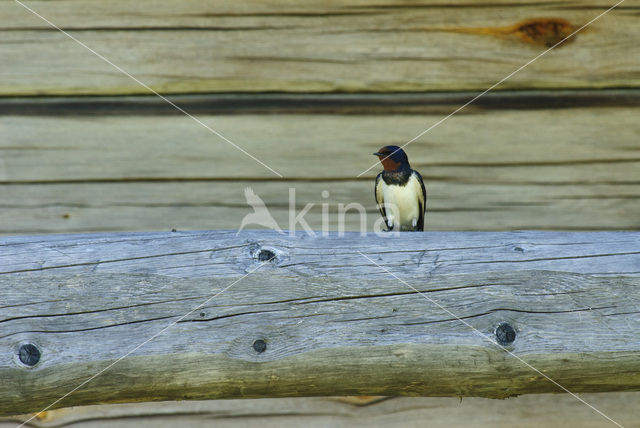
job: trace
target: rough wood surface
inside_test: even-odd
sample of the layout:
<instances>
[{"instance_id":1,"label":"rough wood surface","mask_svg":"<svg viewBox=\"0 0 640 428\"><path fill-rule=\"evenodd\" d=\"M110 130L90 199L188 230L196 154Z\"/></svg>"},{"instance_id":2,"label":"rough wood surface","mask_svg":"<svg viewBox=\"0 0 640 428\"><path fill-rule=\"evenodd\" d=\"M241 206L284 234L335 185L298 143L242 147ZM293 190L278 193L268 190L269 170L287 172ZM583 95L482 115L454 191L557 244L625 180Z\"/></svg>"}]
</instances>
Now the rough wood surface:
<instances>
[{"instance_id":1,"label":"rough wood surface","mask_svg":"<svg viewBox=\"0 0 640 428\"><path fill-rule=\"evenodd\" d=\"M174 111L157 100L124 97L84 98L85 94L116 95L142 94L146 91L11 1L0 1L0 97L0 141L0 233L28 233L217 228L236 228L241 217L250 211L241 193L250 185L264 198L280 225L287 225L287 188L296 187L299 211L308 201L317 203L306 218L313 228L321 229L320 203L329 203L334 217L337 203L360 202L369 209L369 227L377 215L370 198L370 179L352 180L370 153L381 145L404 142L533 57L570 30L596 16L614 3L509 1L450 3L428 0L420 3L355 1L314 2L112 1L63 0L54 2L32 1L28 4L162 93L248 92L255 95L180 97L179 103L283 171L290 179L270 182L269 174L184 118L166 117ZM523 70L496 90L519 89L487 95L444 126L424 137L412 155L427 172L430 191L429 229L640 229L637 101L628 90L558 91L563 88L632 88L640 83L638 0L628 0L571 41ZM80 426L189 425L246 426L247 422L268 426L394 426L488 426L601 426L602 420L570 396L532 395L500 402L481 399L398 398L359 408L324 398L136 404L48 412L30 423L37 426ZM54 275L80 274L76 283L61 281L62 286L96 284L86 279L93 271L119 275L119 269L155 279L153 269L165 269L160 276L181 277L193 262L217 276L202 248L188 248L184 254L143 256L139 248L108 247L125 255L102 263L88 256L90 246L41 244L22 247L23 268L31 260L28 284L39 278L37 268L63 264ZM617 275L608 261L626 259L619 272L635 276L640 270L633 254L620 254L617 243L568 246L590 257L545 260L544 245L523 246L522 242L499 253L506 260L525 251L538 260L518 261L524 267ZM584 394L584 398L626 426L638 426L637 393ZM560 300L557 306L571 308L568 317L601 314L600 323L615 327L624 318L623 338L639 321L631 300L627 302L630 314L615 315L606 308L575 309L599 299L587 297L574 301ZM49 318L23 318L0 323L0 327L35 328L21 334L61 345L69 335L83 334L91 350L91 332L45 333ZM142 306L94 317L85 313L65 316L73 323L138 322L152 312ZM435 91L465 92L364 95L320 98L315 95L267 95L263 93ZM42 311L85 312L78 293L72 305L34 300L29 317ZM28 375L20 400L28 399L28 388L60 389L55 374L39 383L40 365ZM287 270L283 283L298 275L315 275L327 266L324 252L310 268L278 265L277 270ZM500 312L479 316L487 323L502 314L520 326L542 314ZM601 389L637 388L634 365L625 385L612 385L625 371L621 369L602 382ZM236 263L256 253L252 239L235 255L222 251ZM251 113L349 114L345 117L255 116ZM391 260L405 275L425 275L407 268L405 258ZM455 271L454 258L426 262ZM480 363L504 361L490 352L476 358ZM52 264L31 258L46 247ZM613 341L612 331L595 330L606 345ZM347 230L358 230L358 218L347 215ZM136 384L147 371L143 369L124 381ZM486 271L505 264L485 261L479 264ZM0 345L11 365L15 349ZM477 272L464 277L467 282L483 281ZM319 316L339 318L346 315L333 310ZM47 348L42 365L49 363L54 346ZM0 296L0 319L6 311L3 291ZM223 269L220 279L243 273ZM47 295L73 296L47 287ZM426 263L416 250L410 261ZM133 363L122 372L127 376L136 371ZM137 323L151 329L160 321ZM65 325L63 314L50 325ZM561 280L574 287L575 275ZM324 189L332 193L326 201L319 196ZM590 235L606 243L610 235ZM29 288L11 287L32 297ZM0 269L4 262L4 247L0 246ZM242 114L235 119L212 114ZM238 310L237 301L222 310ZM44 94L65 95L43 100ZM259 317L251 313L230 318ZM116 387L124 382L114 373ZM355 114L383 114L364 118Z\"/></svg>"},{"instance_id":2,"label":"rough wood surface","mask_svg":"<svg viewBox=\"0 0 640 428\"><path fill-rule=\"evenodd\" d=\"M165 93L289 91L287 92L471 90L485 89L614 4L614 0L596 4L588 0L538 2L505 0L454 4L435 0L418 2L354 0L299 2L294 0L229 2L225 1L109 1L68 0L62 1L30 1L26 4L156 90ZM0 51L4 59L0 64L0 95L132 94L146 90L11 0L0 2L2 40ZM504 88L556 88L631 87L640 84L640 54L640 28L637 24L638 0L627 0L574 39L534 63L503 84Z\"/></svg>"},{"instance_id":3,"label":"rough wood surface","mask_svg":"<svg viewBox=\"0 0 640 428\"><path fill-rule=\"evenodd\" d=\"M244 198L244 188L250 186L264 201L282 228L288 224L289 188L296 188L296 207L298 212L308 203L315 203L306 218L312 228L322 228L322 204L329 204L331 230L336 230L338 204L359 203L368 209L368 231L379 217L373 199L373 178L379 169L378 165L358 180L355 176L374 163L373 151L386 144L402 144L441 118L442 114L352 115L246 115L202 116L204 120L286 177L279 178L184 116L120 116L96 117L0 116L0 195L0 232L5 234L98 231L196 229L237 229L243 216L252 211ZM640 127L638 107L594 107L552 110L496 110L456 115L406 148L413 166L424 175L429 196L427 226L429 230L572 229L640 229ZM353 211L345 217L347 230L359 230L359 218ZM330 191L330 198L322 198L322 190Z\"/></svg>"},{"instance_id":4,"label":"rough wood surface","mask_svg":"<svg viewBox=\"0 0 640 428\"><path fill-rule=\"evenodd\" d=\"M606 421L594 415L593 411L570 395L546 394L536 394L501 400L474 398L392 397L364 401L341 398L302 398L256 399L148 403L90 406L61 409L42 413L29 424L34 427L131 428L147 423L159 428L171 428L177 426L200 427L243 427L256 424L267 428L330 427L408 427L413 428L424 427L427 420L429 427L511 428L515 426L526 428L576 426L590 428L600 428L608 426ZM640 395L637 391L624 393L580 394L582 398L627 428L640 427L640 408L637 404ZM16 424L30 416L18 416L0 419L0 428L15 428Z\"/></svg>"},{"instance_id":5,"label":"rough wood surface","mask_svg":"<svg viewBox=\"0 0 640 428\"><path fill-rule=\"evenodd\" d=\"M270 232L217 232L15 237L1 238L0 275L1 304L0 371L6 389L0 396L0 408L4 415L37 411L170 324L178 322L66 399L55 407L103 402L248 397L269 397L357 394L504 397L528 393L559 392L558 387L522 363L514 354L574 392L639 390L640 386L637 333L640 323L637 303L640 296L640 240L637 232L569 233L406 233L399 236L292 237ZM451 312L491 339L498 325L507 322L518 332L509 354L455 318ZM32 370L17 363L16 350L25 342L34 343L42 350L42 359ZM356 252L360 251L423 293L424 297ZM258 353L253 347L255 340L265 340L266 351ZM263 265L260 254L276 258Z\"/></svg>"},{"instance_id":6,"label":"rough wood surface","mask_svg":"<svg viewBox=\"0 0 640 428\"><path fill-rule=\"evenodd\" d=\"M595 107L554 110L513 111L503 110L456 115L406 147L412 165L432 179L447 178L451 181L485 183L539 183L576 184L584 181L591 182L635 183L639 180L640 147L638 143L640 108L617 107L599 108ZM65 117L20 117L0 116L3 137L0 142L4 163L2 182L57 182L101 180L180 179L198 178L224 180L249 178L280 179L271 172L185 116ZM403 144L442 118L442 114L376 115L201 115L203 121L288 178L317 179L352 179L377 161L371 153L386 144ZM380 167L376 165L367 175L372 178Z\"/></svg>"},{"instance_id":7,"label":"rough wood surface","mask_svg":"<svg viewBox=\"0 0 640 428\"><path fill-rule=\"evenodd\" d=\"M236 235L236 231L206 231L171 233L80 234L76 235L2 236L1 275L45 272L49 274L101 273L118 274L133 272L184 278L201 276L223 278L244 275L259 263L254 256L262 246L273 250L278 258L277 264L264 265L261 270L277 274L309 276L338 274L342 277L360 277L367 262L353 250L363 248L376 254L380 262L395 269L396 274L419 278L434 269L440 274L463 274L507 270L544 270L596 275L635 275L640 273L638 262L638 232L440 232L376 236L372 234L347 233L342 237L333 232L324 237L319 231L315 238L301 232L295 237L270 231L243 231ZM367 276L379 279L390 278L381 270L366 269Z\"/></svg>"}]
</instances>

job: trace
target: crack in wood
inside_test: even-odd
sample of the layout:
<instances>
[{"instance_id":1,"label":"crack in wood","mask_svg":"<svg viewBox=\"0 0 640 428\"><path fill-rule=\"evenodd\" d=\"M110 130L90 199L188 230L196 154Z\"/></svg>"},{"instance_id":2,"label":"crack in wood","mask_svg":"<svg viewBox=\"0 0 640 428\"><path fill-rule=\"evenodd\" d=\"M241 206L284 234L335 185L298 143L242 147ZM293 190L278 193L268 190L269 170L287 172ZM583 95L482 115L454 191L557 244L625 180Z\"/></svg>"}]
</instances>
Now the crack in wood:
<instances>
[{"instance_id":1,"label":"crack in wood","mask_svg":"<svg viewBox=\"0 0 640 428\"><path fill-rule=\"evenodd\" d=\"M550 311L542 311L522 310L506 308L499 308L491 309L485 312L476 314L461 316L453 318L438 320L434 320L419 322L410 322L399 324L402 325L424 325L458 321L470 319L479 318L501 312L511 312L531 314L558 314L586 312L594 311L595 314L597 310L613 308L617 306L604 306L602 307L586 308L566 310Z\"/></svg>"},{"instance_id":2,"label":"crack in wood","mask_svg":"<svg viewBox=\"0 0 640 428\"><path fill-rule=\"evenodd\" d=\"M143 323L147 323L167 319L177 318L181 315L173 315L169 316L165 316L146 319L139 320L135 320L119 323L100 326L83 328L81 329L57 330L39 330L19 331L0 336L0 339L22 334L32 333L55 334L75 333L80 332L92 331L125 326Z\"/></svg>"},{"instance_id":3,"label":"crack in wood","mask_svg":"<svg viewBox=\"0 0 640 428\"><path fill-rule=\"evenodd\" d=\"M628 252L614 253L602 254L582 255L566 256L558 257L540 258L521 260L486 260L471 262L457 263L452 264L454 265L486 264L507 263L526 263L542 261L564 260L571 259L596 258L601 257L611 257L633 255L640 254L640 252L633 251L635 252Z\"/></svg>"},{"instance_id":4,"label":"crack in wood","mask_svg":"<svg viewBox=\"0 0 640 428\"><path fill-rule=\"evenodd\" d=\"M206 249L181 252L168 253L133 257L117 259L103 260L92 262L88 262L50 266L43 266L39 268L26 269L10 271L0 271L0 275L30 272L38 271L59 269L83 266L97 266L103 264L124 262L129 261L149 259L182 255L204 253L209 253L227 250L235 248L239 248L246 247L246 245L239 245L237 246Z\"/></svg>"}]
</instances>

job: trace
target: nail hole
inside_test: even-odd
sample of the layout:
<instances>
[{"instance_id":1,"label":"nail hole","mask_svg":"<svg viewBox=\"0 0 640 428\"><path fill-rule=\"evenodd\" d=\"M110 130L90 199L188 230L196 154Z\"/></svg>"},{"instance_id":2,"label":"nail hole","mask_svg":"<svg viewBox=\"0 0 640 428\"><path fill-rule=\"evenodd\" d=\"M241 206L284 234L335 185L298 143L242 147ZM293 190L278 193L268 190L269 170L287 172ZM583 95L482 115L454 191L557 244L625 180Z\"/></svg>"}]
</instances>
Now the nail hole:
<instances>
[{"instance_id":1,"label":"nail hole","mask_svg":"<svg viewBox=\"0 0 640 428\"><path fill-rule=\"evenodd\" d=\"M19 360L24 364L31 367L36 365L40 361L41 353L39 349L33 344L23 344L25 345L20 346L18 353Z\"/></svg>"},{"instance_id":2,"label":"nail hole","mask_svg":"<svg viewBox=\"0 0 640 428\"><path fill-rule=\"evenodd\" d=\"M520 247L516 246L515 248L514 246L514 251L524 253L524 249Z\"/></svg>"},{"instance_id":3,"label":"nail hole","mask_svg":"<svg viewBox=\"0 0 640 428\"><path fill-rule=\"evenodd\" d=\"M262 249L257 253L257 257L259 261L264 262L271 261L275 261L276 257L276 255L273 251L266 249Z\"/></svg>"},{"instance_id":4,"label":"nail hole","mask_svg":"<svg viewBox=\"0 0 640 428\"><path fill-rule=\"evenodd\" d=\"M266 350L267 346L265 341L261 339L254 341L253 345L252 345L254 350L258 353L262 353Z\"/></svg>"},{"instance_id":5,"label":"nail hole","mask_svg":"<svg viewBox=\"0 0 640 428\"><path fill-rule=\"evenodd\" d=\"M508 345L514 342L516 337L516 332L510 324L506 323L502 323L497 327L495 332L497 341L501 345Z\"/></svg>"}]
</instances>

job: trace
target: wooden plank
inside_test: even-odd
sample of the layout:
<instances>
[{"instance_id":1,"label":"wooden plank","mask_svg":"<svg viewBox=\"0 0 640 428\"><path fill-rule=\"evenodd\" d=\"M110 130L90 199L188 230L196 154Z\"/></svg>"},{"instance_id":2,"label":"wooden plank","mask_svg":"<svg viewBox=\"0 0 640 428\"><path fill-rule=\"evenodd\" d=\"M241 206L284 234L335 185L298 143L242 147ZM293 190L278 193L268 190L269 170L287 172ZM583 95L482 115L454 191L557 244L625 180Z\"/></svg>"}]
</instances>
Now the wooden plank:
<instances>
[{"instance_id":1,"label":"wooden plank","mask_svg":"<svg viewBox=\"0 0 640 428\"><path fill-rule=\"evenodd\" d=\"M7 358L0 359L0 372L7 388L0 395L0 411L5 415L37 411L128 352L123 359L54 407L109 402L246 397L272 397L330 395L408 395L505 397L522 394L560 391L542 373L574 392L639 390L640 386L637 333L640 323L636 302L640 295L640 236L633 232L603 233L405 233L398 237L359 236L290 237L271 232L250 232L236 237L232 232L11 237L2 238L0 289L4 298L0 318L4 324L0 347ZM35 343L41 351L41 360L31 369L19 364L16 354L24 343ZM489 341L503 322L511 325L516 333L508 352ZM387 268L411 286L388 276ZM260 263L261 254L276 258ZM532 371L522 360L542 371ZM135 347L154 334L154 339Z\"/></svg>"},{"instance_id":2,"label":"wooden plank","mask_svg":"<svg viewBox=\"0 0 640 428\"><path fill-rule=\"evenodd\" d=\"M303 398L257 399L148 403L90 406L60 409L43 413L29 423L34 427L127 428L139 427L141 423L153 423L154 427L167 428L178 426L207 427L214 423L218 427L243 427L257 423L266 428L323 427L331 426L406 427L422 427L428 419L430 427L443 428L472 426L478 428L510 428L514 426L529 428L545 427L556 428L571 426L598 428L603 427L603 421L594 415L593 411L570 395L546 394L537 394L502 400L495 400L480 398L451 398L397 397L382 399L366 405L352 404L343 399L329 398ZM640 419L640 410L637 405L640 393L628 392L620 393L580 394L582 398L626 427L637 427ZM27 416L0 419L0 428L15 428L16 424L28 418Z\"/></svg>"},{"instance_id":3,"label":"wooden plank","mask_svg":"<svg viewBox=\"0 0 640 428\"><path fill-rule=\"evenodd\" d=\"M313 230L323 230L323 225L336 232L342 223L347 231L360 231L362 221L369 232L380 218L373 196L373 179L354 181L274 181L136 182L0 185L0 234L65 233L95 231L140 231L212 229L238 229L244 216L253 212L253 208L247 205L244 193L246 187L252 188L264 201L274 219L281 228L289 228L289 221L311 203L304 219ZM620 182L605 185L601 182L569 184L557 183L457 183L428 176L429 201L426 222L427 230L512 230L535 229L561 230L640 230L640 184ZM360 204L367 210L363 219L357 210L348 210L341 222L339 208L351 203ZM289 209L289 188L296 191L295 208ZM263 228L258 224L247 224L248 229ZM329 191L329 198L322 198L322 191ZM590 166L584 166L586 176ZM326 206L328 215L322 216ZM561 166L544 170L557 170Z\"/></svg>"},{"instance_id":4,"label":"wooden plank","mask_svg":"<svg viewBox=\"0 0 640 428\"><path fill-rule=\"evenodd\" d=\"M496 111L488 113L456 115L406 147L412 166L431 178L445 178L457 182L528 183L635 182L640 180L638 165L639 108L607 107L525 111ZM0 128L3 132L0 148L5 165L5 177L0 177L2 183L87 181L93 179L136 180L149 178L174 179L204 178L215 179L280 178L185 116L47 117L0 116ZM377 162L371 153L386 144L401 145L442 118L441 114L425 115L276 115L202 115L200 119L288 178L315 179L352 179ZM380 168L376 166L366 175L373 178Z\"/></svg>"},{"instance_id":5,"label":"wooden plank","mask_svg":"<svg viewBox=\"0 0 640 428\"><path fill-rule=\"evenodd\" d=\"M135 2L116 0L98 4L85 0L68 0L52 2L32 1L29 6L159 92L168 93L245 92L283 91L290 92L370 92L456 90L484 90L613 5L614 1L598 4L585 0L555 2L499 1L452 4L434 0L417 2L354 0L299 2L292 0L269 2L184 1L174 2L146 0ZM0 95L139 94L146 90L14 2L4 1L0 5L3 38ZM576 37L542 59L536 61L503 84L504 88L550 88L637 87L640 82L640 56L629 53L640 44L637 16L638 0L627 0Z\"/></svg>"},{"instance_id":6,"label":"wooden plank","mask_svg":"<svg viewBox=\"0 0 640 428\"><path fill-rule=\"evenodd\" d=\"M402 144L443 116L439 115L244 115L202 116L204 120L287 177L281 180L240 152L183 116L119 116L97 117L0 116L3 138L0 142L0 234L134 230L207 229L236 229L251 208L245 204L244 189L250 186L262 198L281 227L286 228L289 220L289 188L295 188L298 213L307 203L315 204L305 218L312 228L322 229L322 204L329 204L329 228L337 231L338 204L359 203L367 209L368 231L378 217L373 198L373 181L378 165L358 180L355 176L377 161L370 154L385 144ZM495 110L455 116L406 147L413 166L424 175L429 195L427 226L429 230L580 229L640 229L640 173L638 108L594 107L552 110L509 111ZM360 221L355 211L346 216L346 230L359 230ZM326 199L321 196L326 189L331 195Z\"/></svg>"}]
</instances>

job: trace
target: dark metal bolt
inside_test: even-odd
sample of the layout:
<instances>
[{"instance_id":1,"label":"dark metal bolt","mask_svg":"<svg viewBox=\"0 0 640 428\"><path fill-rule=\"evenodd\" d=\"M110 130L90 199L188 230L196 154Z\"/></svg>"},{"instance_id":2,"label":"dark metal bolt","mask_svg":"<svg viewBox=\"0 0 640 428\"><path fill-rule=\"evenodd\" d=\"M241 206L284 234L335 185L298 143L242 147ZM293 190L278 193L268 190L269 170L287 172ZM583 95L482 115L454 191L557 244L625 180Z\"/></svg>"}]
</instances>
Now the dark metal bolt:
<instances>
[{"instance_id":1,"label":"dark metal bolt","mask_svg":"<svg viewBox=\"0 0 640 428\"><path fill-rule=\"evenodd\" d=\"M265 351L267 347L266 343L264 340L260 339L253 342L253 348L257 353L261 353Z\"/></svg>"},{"instance_id":2,"label":"dark metal bolt","mask_svg":"<svg viewBox=\"0 0 640 428\"><path fill-rule=\"evenodd\" d=\"M41 356L40 350L33 344L28 343L23 345L19 348L18 355L20 361L24 364L31 367L36 365L39 361Z\"/></svg>"},{"instance_id":3,"label":"dark metal bolt","mask_svg":"<svg viewBox=\"0 0 640 428\"><path fill-rule=\"evenodd\" d=\"M496 338L498 343L503 346L508 345L514 342L516 337L516 332L512 326L507 323L501 323L496 329Z\"/></svg>"},{"instance_id":4,"label":"dark metal bolt","mask_svg":"<svg viewBox=\"0 0 640 428\"><path fill-rule=\"evenodd\" d=\"M273 261L276 259L276 255L273 251L266 249L262 249L258 252L257 257L260 262Z\"/></svg>"}]
</instances>

